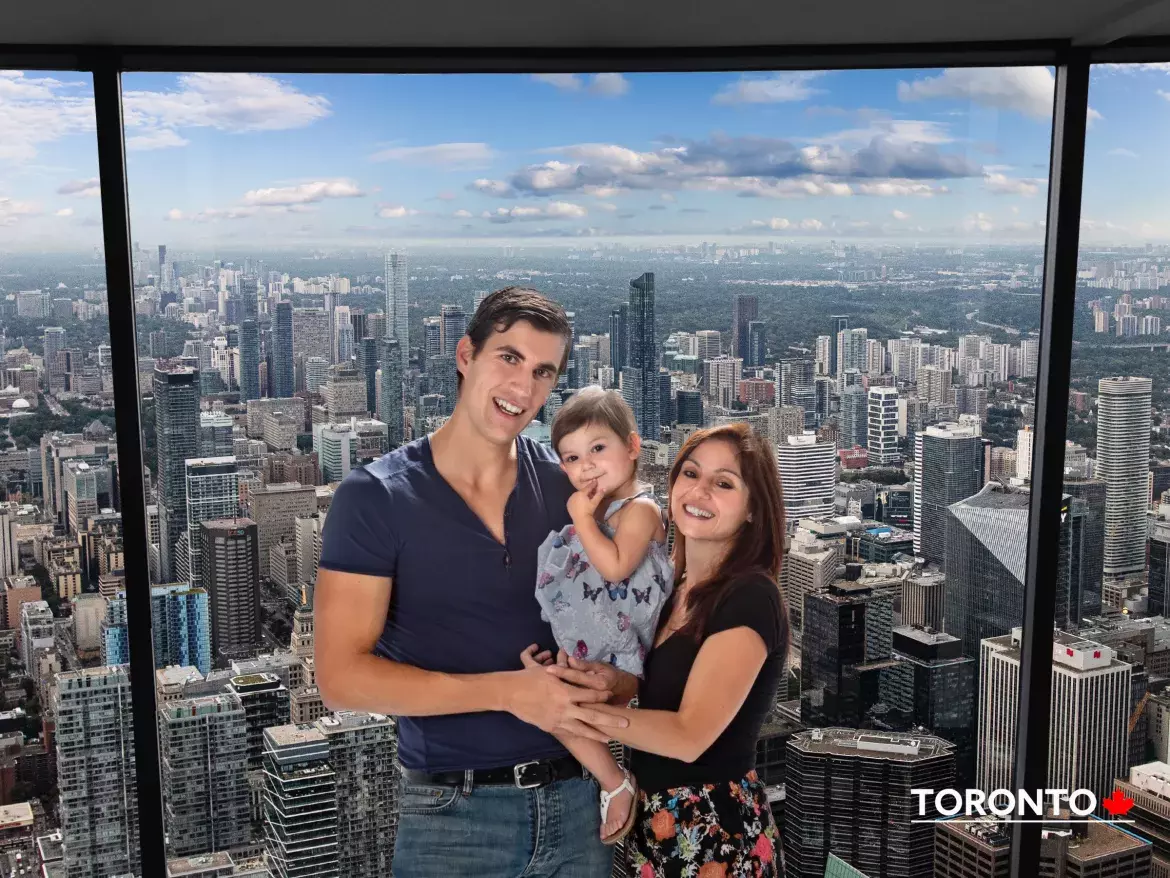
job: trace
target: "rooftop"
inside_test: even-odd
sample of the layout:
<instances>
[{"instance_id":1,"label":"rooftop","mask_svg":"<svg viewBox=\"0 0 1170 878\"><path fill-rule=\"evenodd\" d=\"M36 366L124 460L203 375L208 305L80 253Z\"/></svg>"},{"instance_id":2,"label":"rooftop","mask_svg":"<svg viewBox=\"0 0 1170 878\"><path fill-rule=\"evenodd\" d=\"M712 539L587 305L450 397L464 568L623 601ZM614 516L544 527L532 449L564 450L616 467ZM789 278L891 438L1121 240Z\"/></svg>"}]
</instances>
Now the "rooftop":
<instances>
[{"instance_id":1,"label":"rooftop","mask_svg":"<svg viewBox=\"0 0 1170 878\"><path fill-rule=\"evenodd\" d=\"M808 729L795 735L789 741L804 752L826 755L857 757L873 757L900 762L915 762L930 758L953 755L954 745L944 739L927 734L891 733L882 733L843 728Z\"/></svg>"}]
</instances>

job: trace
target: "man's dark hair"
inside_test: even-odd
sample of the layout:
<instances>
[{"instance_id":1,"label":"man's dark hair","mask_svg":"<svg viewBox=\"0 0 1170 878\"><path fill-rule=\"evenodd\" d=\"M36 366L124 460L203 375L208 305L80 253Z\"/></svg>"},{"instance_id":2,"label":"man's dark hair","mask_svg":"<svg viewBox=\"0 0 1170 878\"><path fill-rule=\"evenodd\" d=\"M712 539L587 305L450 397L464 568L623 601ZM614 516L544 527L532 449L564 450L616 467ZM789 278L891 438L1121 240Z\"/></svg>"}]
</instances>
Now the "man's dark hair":
<instances>
[{"instance_id":1,"label":"man's dark hair","mask_svg":"<svg viewBox=\"0 0 1170 878\"><path fill-rule=\"evenodd\" d=\"M466 334L470 339L474 351L477 356L487 339L495 332L506 332L518 321L525 321L539 330L560 335L565 339L565 351L558 369L558 375L565 371L571 351L572 328L563 307L535 289L516 286L510 286L491 293L483 299L467 326ZM462 386L463 376L458 372L458 388Z\"/></svg>"}]
</instances>

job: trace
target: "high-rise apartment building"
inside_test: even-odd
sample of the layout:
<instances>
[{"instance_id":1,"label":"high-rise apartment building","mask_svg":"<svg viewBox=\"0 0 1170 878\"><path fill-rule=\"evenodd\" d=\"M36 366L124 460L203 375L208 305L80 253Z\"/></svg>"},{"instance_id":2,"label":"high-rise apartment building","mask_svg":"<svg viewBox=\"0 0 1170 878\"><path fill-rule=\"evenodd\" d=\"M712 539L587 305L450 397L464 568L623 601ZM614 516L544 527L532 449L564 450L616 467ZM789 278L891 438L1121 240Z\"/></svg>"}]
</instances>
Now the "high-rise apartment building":
<instances>
[{"instance_id":1,"label":"high-rise apartment building","mask_svg":"<svg viewBox=\"0 0 1170 878\"><path fill-rule=\"evenodd\" d=\"M173 581L175 574L175 552L179 541L187 529L186 510L186 460L198 455L199 421L199 373L196 369L158 364L154 371L154 388L158 499L160 526L160 571L164 581Z\"/></svg>"},{"instance_id":2,"label":"high-rise apartment building","mask_svg":"<svg viewBox=\"0 0 1170 878\"><path fill-rule=\"evenodd\" d=\"M610 356L611 364L616 374L620 374L625 365L628 352L628 338L629 304L623 303L611 310L609 340L610 338Z\"/></svg>"},{"instance_id":3,"label":"high-rise apartment building","mask_svg":"<svg viewBox=\"0 0 1170 878\"><path fill-rule=\"evenodd\" d=\"M225 667L231 660L253 656L260 642L260 601L259 544L257 522L244 518L231 518L202 522L202 548L203 586L209 594L212 662L217 667Z\"/></svg>"},{"instance_id":4,"label":"high-rise apartment building","mask_svg":"<svg viewBox=\"0 0 1170 878\"><path fill-rule=\"evenodd\" d=\"M268 860L275 878L295 878L299 876L339 877L345 874L341 868L338 834L337 775L329 763L330 749L327 737L315 728L285 725L264 729L264 822Z\"/></svg>"},{"instance_id":5,"label":"high-rise apartment building","mask_svg":"<svg viewBox=\"0 0 1170 878\"><path fill-rule=\"evenodd\" d=\"M622 395L633 411L640 435L645 440L659 441L660 435L660 391L658 377L658 361L655 322L655 282L653 273L647 272L630 282L628 334L629 341L627 363L622 372Z\"/></svg>"},{"instance_id":6,"label":"high-rise apartment building","mask_svg":"<svg viewBox=\"0 0 1170 878\"><path fill-rule=\"evenodd\" d=\"M902 459L898 447L897 421L898 411L898 390L892 387L871 387L868 396L868 446L870 464L884 466L898 463Z\"/></svg>"},{"instance_id":7,"label":"high-rise apartment building","mask_svg":"<svg viewBox=\"0 0 1170 878\"><path fill-rule=\"evenodd\" d=\"M200 524L204 521L236 517L239 512L239 475L236 458L232 456L188 459L185 463L187 511L187 529L183 551L179 552L176 567L176 581L187 581L198 588L202 579Z\"/></svg>"},{"instance_id":8,"label":"high-rise apartment building","mask_svg":"<svg viewBox=\"0 0 1170 878\"><path fill-rule=\"evenodd\" d=\"M407 253L392 250L385 255L384 279L386 294L386 336L398 339L403 373L409 367L409 309Z\"/></svg>"},{"instance_id":9,"label":"high-rise apartment building","mask_svg":"<svg viewBox=\"0 0 1170 878\"><path fill-rule=\"evenodd\" d=\"M868 394L862 386L854 384L844 388L840 395L839 433L837 443L839 448L848 450L857 447L866 448L868 440ZM840 373L839 377L844 379L846 373Z\"/></svg>"},{"instance_id":10,"label":"high-rise apartment building","mask_svg":"<svg viewBox=\"0 0 1170 878\"><path fill-rule=\"evenodd\" d=\"M255 487L249 493L246 506L246 515L256 524L259 542L259 576L267 576L269 572L269 552L272 546L293 538L295 518L317 512L316 492L315 487L292 482Z\"/></svg>"},{"instance_id":11,"label":"high-rise apartment building","mask_svg":"<svg viewBox=\"0 0 1170 878\"><path fill-rule=\"evenodd\" d=\"M849 318L845 315L832 315L830 319L830 332L827 338L827 357L826 368L822 374L837 375L839 334L847 329Z\"/></svg>"},{"instance_id":12,"label":"high-rise apartment building","mask_svg":"<svg viewBox=\"0 0 1170 878\"><path fill-rule=\"evenodd\" d=\"M273 338L273 354L272 358L274 374L270 394L278 398L291 398L295 390L294 378L293 307L289 302L276 303L272 330Z\"/></svg>"},{"instance_id":13,"label":"high-rise apartment building","mask_svg":"<svg viewBox=\"0 0 1170 878\"><path fill-rule=\"evenodd\" d=\"M401 367L400 344L396 339L387 338L379 341L379 364L381 372L381 388L378 414L381 421L387 425L387 448L391 450L403 444L405 436L403 396L403 372Z\"/></svg>"},{"instance_id":14,"label":"high-rise apartment building","mask_svg":"<svg viewBox=\"0 0 1170 878\"><path fill-rule=\"evenodd\" d=\"M943 564L947 522L946 510L950 505L977 493L984 484L984 444L978 427L946 423L917 432L915 436L914 527L916 554L936 563Z\"/></svg>"},{"instance_id":15,"label":"high-rise apartment building","mask_svg":"<svg viewBox=\"0 0 1170 878\"><path fill-rule=\"evenodd\" d=\"M181 583L151 587L151 598L153 649L156 669L172 665L194 667L206 676L212 671L210 604L209 594L205 589Z\"/></svg>"},{"instance_id":16,"label":"high-rise apartment building","mask_svg":"<svg viewBox=\"0 0 1170 878\"><path fill-rule=\"evenodd\" d=\"M240 320L239 329L240 371L239 378L240 398L244 401L261 397L260 382L260 338L258 314L257 283L255 278L243 278L240 283Z\"/></svg>"},{"instance_id":17,"label":"high-rise apartment building","mask_svg":"<svg viewBox=\"0 0 1170 878\"><path fill-rule=\"evenodd\" d=\"M457 343L466 332L468 321L468 316L462 305L440 305L440 347L442 356L454 357Z\"/></svg>"},{"instance_id":18,"label":"high-rise apartment building","mask_svg":"<svg viewBox=\"0 0 1170 878\"><path fill-rule=\"evenodd\" d=\"M1104 573L1105 579L1117 579L1145 572L1147 494L1151 421L1152 382L1150 378L1112 377L1099 380L1097 427L1097 463L1094 476L1106 484L1105 512Z\"/></svg>"},{"instance_id":19,"label":"high-rise apartment building","mask_svg":"<svg viewBox=\"0 0 1170 878\"><path fill-rule=\"evenodd\" d=\"M831 442L820 441L815 433L806 430L799 435L788 436L785 442L777 444L777 463L781 481L786 519L791 530L800 518L814 518L832 515L834 507L834 494L838 480L838 467L835 444Z\"/></svg>"},{"instance_id":20,"label":"high-rise apartment building","mask_svg":"<svg viewBox=\"0 0 1170 878\"><path fill-rule=\"evenodd\" d=\"M54 690L55 736L59 812L66 878L108 878L115 875L142 874L138 829L135 753L129 671L124 665L58 673Z\"/></svg>"},{"instance_id":21,"label":"high-rise apartment building","mask_svg":"<svg viewBox=\"0 0 1170 878\"><path fill-rule=\"evenodd\" d=\"M378 411L377 402L378 340L369 336L358 339L356 346L356 365L358 373L365 380L366 394L366 411L373 413Z\"/></svg>"}]
</instances>

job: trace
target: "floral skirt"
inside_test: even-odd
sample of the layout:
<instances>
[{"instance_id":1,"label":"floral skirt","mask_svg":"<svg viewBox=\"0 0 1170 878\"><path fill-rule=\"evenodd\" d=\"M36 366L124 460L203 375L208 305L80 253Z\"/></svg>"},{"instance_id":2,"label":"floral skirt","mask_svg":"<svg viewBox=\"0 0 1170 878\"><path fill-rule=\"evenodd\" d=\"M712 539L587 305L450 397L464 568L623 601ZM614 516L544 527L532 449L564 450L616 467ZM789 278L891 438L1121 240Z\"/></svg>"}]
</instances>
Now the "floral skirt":
<instances>
[{"instance_id":1,"label":"floral skirt","mask_svg":"<svg viewBox=\"0 0 1170 878\"><path fill-rule=\"evenodd\" d=\"M762 784L753 770L744 779L718 784L673 788L651 794L641 793L639 818L631 835L631 865L637 878L768 878L781 875L779 834Z\"/></svg>"}]
</instances>

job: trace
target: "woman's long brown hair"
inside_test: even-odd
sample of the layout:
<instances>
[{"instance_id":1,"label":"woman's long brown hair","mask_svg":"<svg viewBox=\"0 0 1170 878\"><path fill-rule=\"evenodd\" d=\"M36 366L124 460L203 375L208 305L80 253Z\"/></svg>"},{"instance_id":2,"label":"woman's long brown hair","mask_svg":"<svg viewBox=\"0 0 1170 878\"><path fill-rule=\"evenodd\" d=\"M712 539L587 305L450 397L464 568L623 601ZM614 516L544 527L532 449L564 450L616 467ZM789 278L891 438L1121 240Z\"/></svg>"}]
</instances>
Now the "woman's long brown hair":
<instances>
[{"instance_id":1,"label":"woman's long brown hair","mask_svg":"<svg viewBox=\"0 0 1170 878\"><path fill-rule=\"evenodd\" d=\"M675 484L685 464L700 445L710 441L726 441L735 448L748 495L750 520L745 521L714 575L704 582L692 584L686 598L687 621L677 633L698 640L702 638L713 613L725 595L728 585L741 577L754 573L763 574L778 584L785 544L785 516L777 464L769 443L742 422L698 430L690 435L680 450L671 472L669 482L671 498ZM671 606L685 572L685 536L676 529L672 557L675 573L675 591L670 601ZM784 611L784 624L787 628L787 607L785 597L781 595ZM669 606L662 614L663 624L669 617Z\"/></svg>"}]
</instances>

